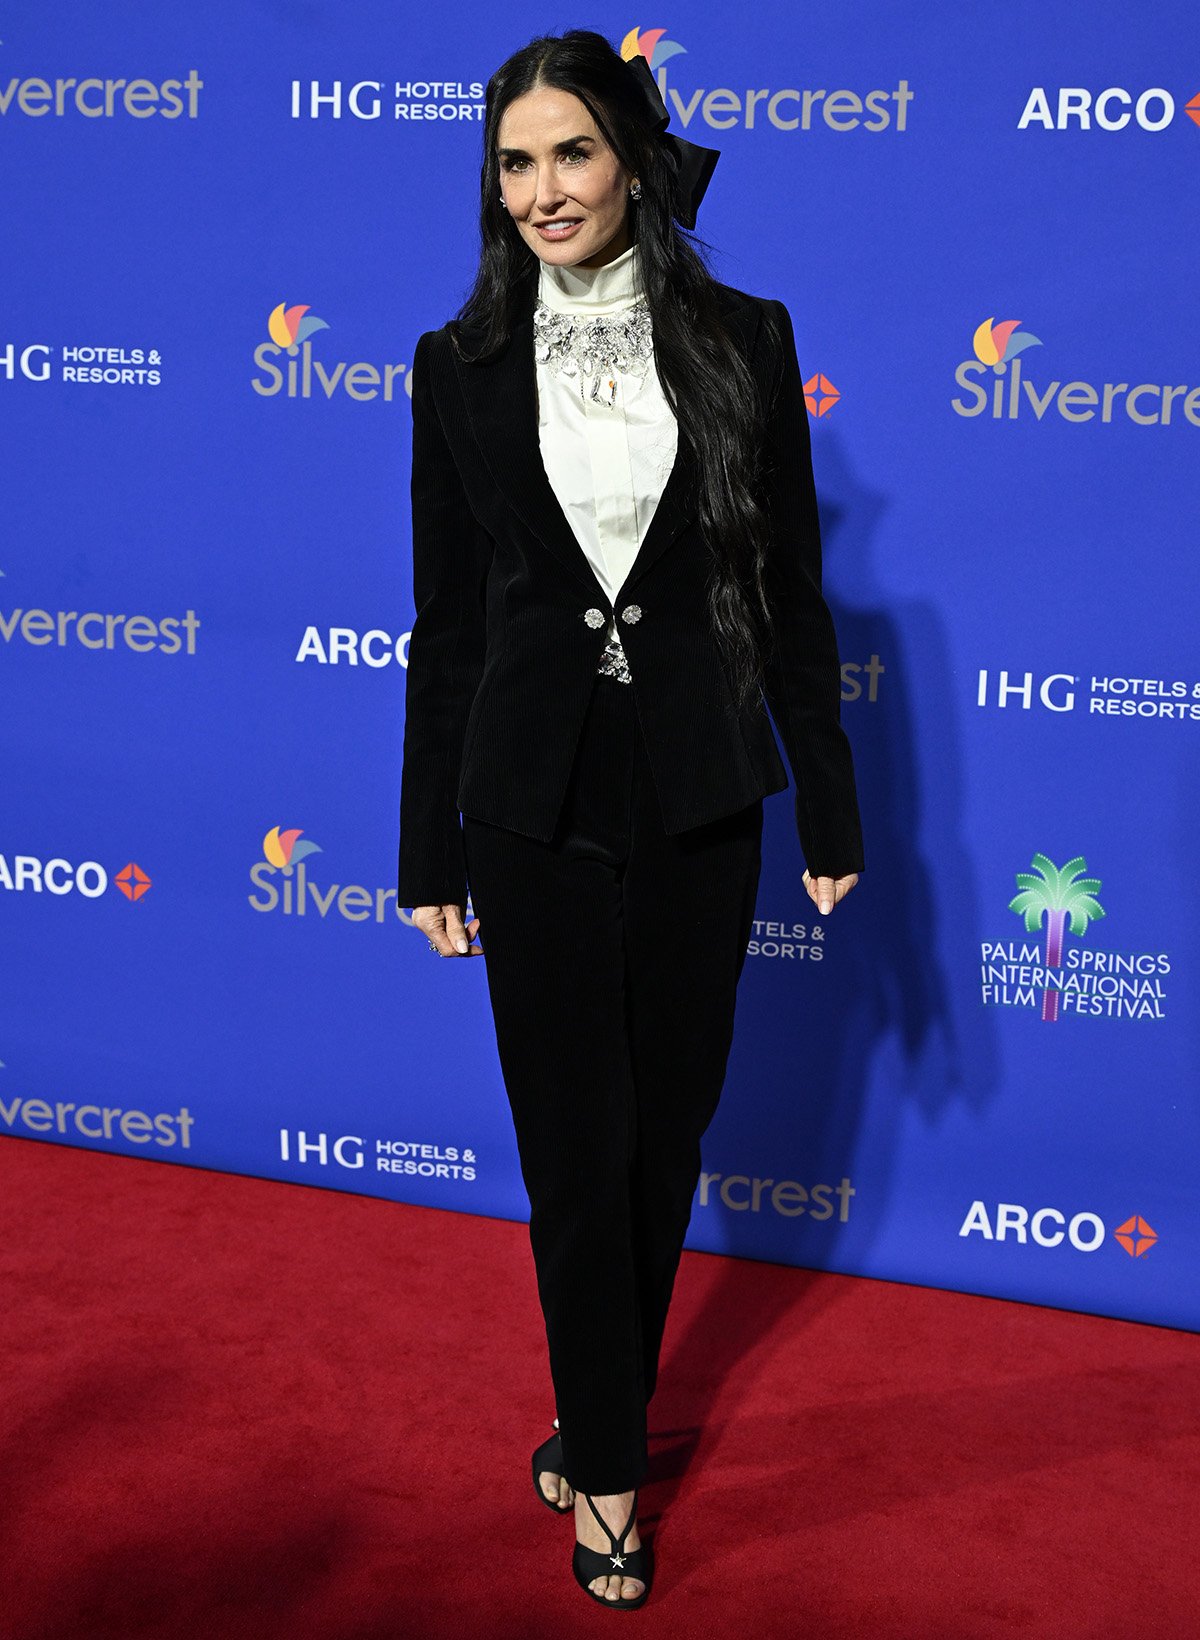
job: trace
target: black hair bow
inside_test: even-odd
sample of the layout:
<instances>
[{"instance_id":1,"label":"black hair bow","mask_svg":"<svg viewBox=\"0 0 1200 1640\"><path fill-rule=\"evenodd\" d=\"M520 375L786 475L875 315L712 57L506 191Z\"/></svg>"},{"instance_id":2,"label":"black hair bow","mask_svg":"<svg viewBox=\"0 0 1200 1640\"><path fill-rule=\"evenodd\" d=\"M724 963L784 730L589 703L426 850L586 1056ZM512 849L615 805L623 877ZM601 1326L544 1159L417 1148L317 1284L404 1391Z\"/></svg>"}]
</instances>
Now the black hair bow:
<instances>
[{"instance_id":1,"label":"black hair bow","mask_svg":"<svg viewBox=\"0 0 1200 1640\"><path fill-rule=\"evenodd\" d=\"M672 215L688 230L695 228L696 214L720 155L719 151L692 143L666 130L670 116L656 80L645 57L639 51L626 61L638 89L644 96L650 121L671 157L676 171Z\"/></svg>"}]
</instances>

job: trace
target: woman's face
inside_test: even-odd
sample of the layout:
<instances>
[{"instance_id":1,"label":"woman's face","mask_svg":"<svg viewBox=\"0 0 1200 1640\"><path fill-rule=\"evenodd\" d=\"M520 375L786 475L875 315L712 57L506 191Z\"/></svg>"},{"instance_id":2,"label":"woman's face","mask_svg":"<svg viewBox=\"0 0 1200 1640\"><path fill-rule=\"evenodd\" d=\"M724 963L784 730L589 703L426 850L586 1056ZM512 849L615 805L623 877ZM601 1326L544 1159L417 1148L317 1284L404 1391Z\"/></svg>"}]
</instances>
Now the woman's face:
<instances>
[{"instance_id":1,"label":"woman's face","mask_svg":"<svg viewBox=\"0 0 1200 1640\"><path fill-rule=\"evenodd\" d=\"M621 254L632 243L628 235L629 176L601 134L584 104L572 93L541 86L513 100L501 116L497 144L503 202L525 241L542 261L558 265L600 266Z\"/></svg>"}]
</instances>

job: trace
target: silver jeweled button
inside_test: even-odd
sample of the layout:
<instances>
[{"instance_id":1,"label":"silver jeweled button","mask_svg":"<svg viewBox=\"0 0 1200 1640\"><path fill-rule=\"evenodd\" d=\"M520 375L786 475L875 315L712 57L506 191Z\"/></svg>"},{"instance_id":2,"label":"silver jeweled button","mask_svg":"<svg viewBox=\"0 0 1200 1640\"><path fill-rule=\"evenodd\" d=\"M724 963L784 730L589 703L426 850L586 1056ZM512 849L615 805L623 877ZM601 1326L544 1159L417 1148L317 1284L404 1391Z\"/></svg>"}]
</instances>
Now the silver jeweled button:
<instances>
[{"instance_id":1,"label":"silver jeweled button","mask_svg":"<svg viewBox=\"0 0 1200 1640\"><path fill-rule=\"evenodd\" d=\"M597 608L590 608L584 612L584 619L588 626L594 629L599 627L605 624L605 617L602 611Z\"/></svg>"},{"instance_id":2,"label":"silver jeweled button","mask_svg":"<svg viewBox=\"0 0 1200 1640\"><path fill-rule=\"evenodd\" d=\"M630 624L636 623L641 617L643 612L640 606L635 603L631 603L621 613L621 619Z\"/></svg>"}]
</instances>

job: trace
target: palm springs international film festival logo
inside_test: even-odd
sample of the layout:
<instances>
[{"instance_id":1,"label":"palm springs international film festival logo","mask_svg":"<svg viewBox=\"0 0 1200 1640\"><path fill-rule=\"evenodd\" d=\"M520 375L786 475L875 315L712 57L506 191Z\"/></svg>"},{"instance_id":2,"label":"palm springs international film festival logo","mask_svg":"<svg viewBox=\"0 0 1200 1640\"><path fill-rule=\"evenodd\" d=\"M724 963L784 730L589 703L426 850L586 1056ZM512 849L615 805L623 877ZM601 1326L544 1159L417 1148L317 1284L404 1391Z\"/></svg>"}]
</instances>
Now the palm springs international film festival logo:
<instances>
[{"instance_id":1,"label":"palm springs international film festival logo","mask_svg":"<svg viewBox=\"0 0 1200 1640\"><path fill-rule=\"evenodd\" d=\"M1043 1022L1059 1022L1060 1013L1137 1020L1162 1020L1165 1016L1165 976L1171 972L1170 958L1163 952L1114 952L1066 943L1068 934L1083 941L1091 925L1107 915L1098 898L1102 881L1088 875L1084 856L1076 856L1059 869L1044 853L1034 853L1029 871L1016 873L1017 892L1007 909L1022 918L1027 936L1044 932L1044 944L1010 940L981 942L981 984L983 1005L1039 1009Z\"/></svg>"},{"instance_id":2,"label":"palm springs international film festival logo","mask_svg":"<svg viewBox=\"0 0 1200 1640\"><path fill-rule=\"evenodd\" d=\"M1027 349L1044 345L1040 337L1019 329L1020 320L1005 320L998 324L992 316L978 324L972 337L973 358L962 360L955 371L955 381L965 396L950 400L954 412L965 420L987 415L992 419L1013 421L1032 415L1039 424L1051 413L1066 422L1079 423L1097 420L1108 424L1121 415L1140 426L1200 425L1200 385L1122 381L1094 384L1084 380L1052 380L1039 385L1023 376L1023 357ZM989 369L993 377L990 392L985 385Z\"/></svg>"},{"instance_id":3,"label":"palm springs international film festival logo","mask_svg":"<svg viewBox=\"0 0 1200 1640\"><path fill-rule=\"evenodd\" d=\"M688 51L679 41L666 38L666 28L633 28L625 35L619 51L626 61L641 53L654 74L672 119L685 130L694 123L721 130L739 126L751 131L765 123L781 131L810 131L817 125L836 135L853 131L907 130L907 109L914 96L906 79L899 79L895 90L873 89L861 94L851 89L828 89L749 87L741 90L725 87L688 89L683 95L668 83L667 67L688 69L675 61Z\"/></svg>"},{"instance_id":4,"label":"palm springs international film festival logo","mask_svg":"<svg viewBox=\"0 0 1200 1640\"><path fill-rule=\"evenodd\" d=\"M382 400L389 403L397 396L396 379L402 377L401 390L411 398L407 364L401 362L377 364L368 361L324 360L314 353L311 337L331 328L326 321L312 313L309 305L280 302L270 313L267 320L268 340L259 343L253 355L258 374L251 377L251 387L259 397L332 401L337 396L359 401Z\"/></svg>"},{"instance_id":5,"label":"palm springs international film festival logo","mask_svg":"<svg viewBox=\"0 0 1200 1640\"><path fill-rule=\"evenodd\" d=\"M257 892L248 895L248 902L253 911L323 921L340 920L351 923L412 923L397 904L397 887L368 887L355 883L317 881L309 875L308 860L324 851L313 839L304 836L301 828L282 829L276 824L262 840L262 856L248 872Z\"/></svg>"}]
</instances>

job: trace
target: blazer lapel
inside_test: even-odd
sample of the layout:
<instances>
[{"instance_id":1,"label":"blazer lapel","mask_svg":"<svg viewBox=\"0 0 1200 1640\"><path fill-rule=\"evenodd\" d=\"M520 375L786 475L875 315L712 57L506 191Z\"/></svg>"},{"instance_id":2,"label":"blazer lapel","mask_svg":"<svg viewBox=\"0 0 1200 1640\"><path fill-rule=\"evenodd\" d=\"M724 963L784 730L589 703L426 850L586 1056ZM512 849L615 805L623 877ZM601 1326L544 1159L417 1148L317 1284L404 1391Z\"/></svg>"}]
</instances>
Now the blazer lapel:
<instances>
[{"instance_id":1,"label":"blazer lapel","mask_svg":"<svg viewBox=\"0 0 1200 1640\"><path fill-rule=\"evenodd\" d=\"M623 598L628 591L662 555L695 513L694 481L695 464L680 436L673 466L634 560L620 589Z\"/></svg>"},{"instance_id":2,"label":"blazer lapel","mask_svg":"<svg viewBox=\"0 0 1200 1640\"><path fill-rule=\"evenodd\" d=\"M662 556L681 532L696 517L698 468L681 435L675 461L654 514L627 576L619 591L623 599L634 585ZM733 335L748 342L745 325L752 306L729 287L722 287L719 294L725 323ZM686 417L686 403L682 411Z\"/></svg>"},{"instance_id":3,"label":"blazer lapel","mask_svg":"<svg viewBox=\"0 0 1200 1640\"><path fill-rule=\"evenodd\" d=\"M555 495L542 460L539 441L536 369L533 348L533 294L514 324L508 345L493 360L477 363L464 362L451 348L471 425L488 470L515 512L587 591L590 598L605 602L602 588ZM696 465L680 436L674 464L639 549L621 589L621 596L659 559L695 514ZM736 332L748 305L739 301L724 317Z\"/></svg>"}]
</instances>

